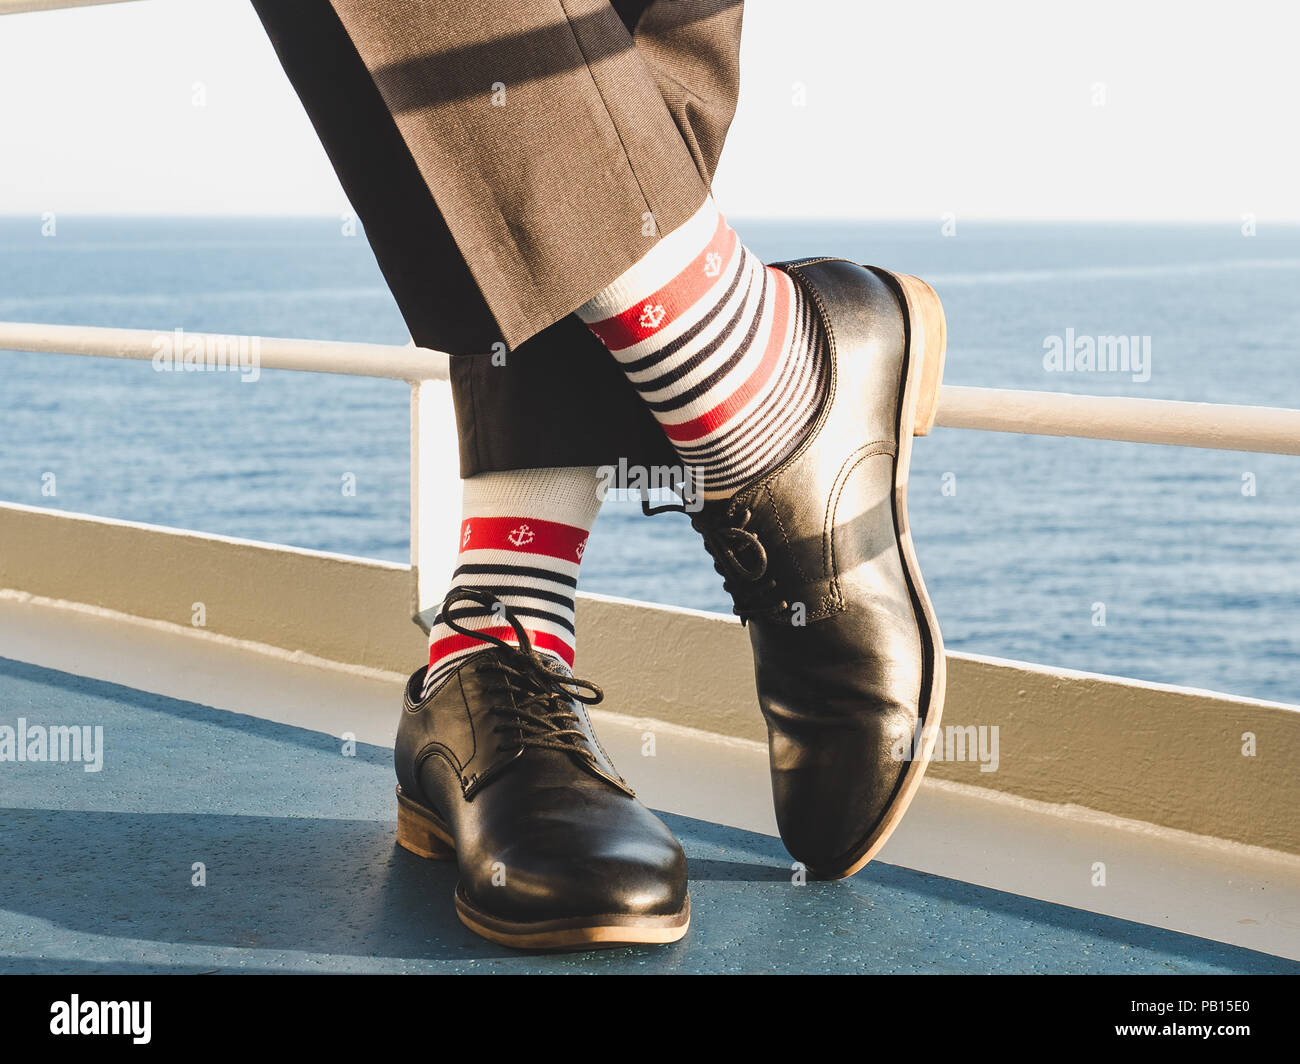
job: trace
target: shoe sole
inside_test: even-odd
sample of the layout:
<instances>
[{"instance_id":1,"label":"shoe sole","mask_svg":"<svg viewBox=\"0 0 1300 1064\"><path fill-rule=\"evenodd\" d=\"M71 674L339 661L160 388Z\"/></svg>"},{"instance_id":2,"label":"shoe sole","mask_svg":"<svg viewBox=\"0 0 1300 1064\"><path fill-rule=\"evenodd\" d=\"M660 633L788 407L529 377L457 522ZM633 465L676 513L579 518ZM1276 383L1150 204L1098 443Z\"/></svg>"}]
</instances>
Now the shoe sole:
<instances>
[{"instance_id":1,"label":"shoe sole","mask_svg":"<svg viewBox=\"0 0 1300 1064\"><path fill-rule=\"evenodd\" d=\"M465 926L483 938L508 947L530 950L556 950L576 947L605 948L642 944L666 944L678 941L688 932L690 921L690 902L688 894L681 911L668 916L641 916L617 914L534 922L512 922L493 917L475 908L464 896L458 883L455 895L456 914ZM397 843L409 852L425 859L452 860L456 854L454 839L449 830L434 813L405 796L399 786L396 790L398 806Z\"/></svg>"},{"instance_id":2,"label":"shoe sole","mask_svg":"<svg viewBox=\"0 0 1300 1064\"><path fill-rule=\"evenodd\" d=\"M906 499L913 437L926 435L933 426L937 412L946 350L946 321L941 302L933 287L918 278L865 266L887 283L900 301L906 324L906 354L895 468L894 511L896 534L913 604L930 647L931 662L930 695L922 729L920 755L911 760L886 815L856 848L846 867L808 869L815 878L831 880L844 879L856 873L876 855L896 829L918 791L930 759L940 725L946 690L946 663L942 638L935 613L923 581L910 531Z\"/></svg>"}]
</instances>

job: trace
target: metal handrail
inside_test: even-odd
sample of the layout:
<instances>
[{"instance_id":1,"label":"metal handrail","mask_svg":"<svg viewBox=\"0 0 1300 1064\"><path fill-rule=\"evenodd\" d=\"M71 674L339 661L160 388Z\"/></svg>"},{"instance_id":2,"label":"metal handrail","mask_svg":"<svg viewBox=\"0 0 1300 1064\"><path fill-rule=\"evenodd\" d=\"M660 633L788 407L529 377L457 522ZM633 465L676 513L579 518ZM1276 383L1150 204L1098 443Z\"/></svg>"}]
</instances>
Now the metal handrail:
<instances>
[{"instance_id":1,"label":"metal handrail","mask_svg":"<svg viewBox=\"0 0 1300 1064\"><path fill-rule=\"evenodd\" d=\"M942 386L936 424L947 427L1035 435L1084 438L1248 452L1300 455L1300 410L1269 407L955 386Z\"/></svg>"},{"instance_id":2,"label":"metal handrail","mask_svg":"<svg viewBox=\"0 0 1300 1064\"><path fill-rule=\"evenodd\" d=\"M936 425L947 427L1034 435L1087 438L1223 450L1300 455L1300 410L1278 408L955 386L942 387ZM237 337L185 332L188 341L203 342L257 341L259 368L319 372L418 381L448 379L448 355L417 347L283 338ZM0 323L0 350L152 360L170 332L26 323Z\"/></svg>"},{"instance_id":3,"label":"metal handrail","mask_svg":"<svg viewBox=\"0 0 1300 1064\"><path fill-rule=\"evenodd\" d=\"M256 340L259 368L318 372L416 381L448 379L448 355L408 344L404 346L285 338L235 336L184 331L186 341L204 345ZM0 322L0 350L152 361L171 341L173 331Z\"/></svg>"}]
</instances>

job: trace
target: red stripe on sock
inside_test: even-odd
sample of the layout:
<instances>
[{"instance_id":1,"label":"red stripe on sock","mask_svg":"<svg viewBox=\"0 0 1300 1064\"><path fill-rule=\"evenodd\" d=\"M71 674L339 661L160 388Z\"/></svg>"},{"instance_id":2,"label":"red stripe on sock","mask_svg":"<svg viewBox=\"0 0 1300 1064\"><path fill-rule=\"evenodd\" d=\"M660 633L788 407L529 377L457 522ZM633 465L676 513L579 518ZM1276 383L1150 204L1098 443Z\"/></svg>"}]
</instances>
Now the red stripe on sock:
<instances>
[{"instance_id":1,"label":"red stripe on sock","mask_svg":"<svg viewBox=\"0 0 1300 1064\"><path fill-rule=\"evenodd\" d=\"M617 351L633 346L658 332L696 304L715 284L736 250L738 242L736 234L720 215L718 225L710 242L688 266L663 287L619 314L588 325L609 350ZM710 256L718 257L710 263Z\"/></svg>"},{"instance_id":2,"label":"red stripe on sock","mask_svg":"<svg viewBox=\"0 0 1300 1064\"><path fill-rule=\"evenodd\" d=\"M536 555L543 555L579 564L589 535L588 530L566 524L531 518L509 517L476 517L463 520L461 527L460 551L485 550L501 550Z\"/></svg>"},{"instance_id":3,"label":"red stripe on sock","mask_svg":"<svg viewBox=\"0 0 1300 1064\"><path fill-rule=\"evenodd\" d=\"M745 406L770 380L779 363L791 310L792 290L784 275L772 267L764 267L778 275L773 321L765 352L754 372L727 398L710 410L687 422L661 425L668 438L674 442L687 442L696 440L720 428L740 412Z\"/></svg>"},{"instance_id":4,"label":"red stripe on sock","mask_svg":"<svg viewBox=\"0 0 1300 1064\"><path fill-rule=\"evenodd\" d=\"M433 642L430 647L430 669L434 668L441 660L454 653L473 647L485 649L493 645L483 640L458 633ZM563 639L546 632L537 632L524 628L531 642L538 649L555 654L571 667L574 663L575 653L573 647ZM513 645L517 645L517 636L512 626L497 626L479 630L486 634L505 639Z\"/></svg>"}]
</instances>

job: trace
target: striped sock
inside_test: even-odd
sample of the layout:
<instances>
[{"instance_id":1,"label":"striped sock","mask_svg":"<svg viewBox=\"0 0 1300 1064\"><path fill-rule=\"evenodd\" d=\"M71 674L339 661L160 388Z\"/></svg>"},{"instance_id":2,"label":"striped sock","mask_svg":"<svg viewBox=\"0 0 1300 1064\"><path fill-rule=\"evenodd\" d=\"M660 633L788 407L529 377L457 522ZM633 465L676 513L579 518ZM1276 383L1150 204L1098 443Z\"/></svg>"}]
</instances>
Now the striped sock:
<instances>
[{"instance_id":1,"label":"striped sock","mask_svg":"<svg viewBox=\"0 0 1300 1064\"><path fill-rule=\"evenodd\" d=\"M695 477L695 486L706 499L724 498L755 477L773 468L801 442L818 409L824 388L822 348L816 316L798 286L783 272L767 266L741 244L710 198L689 221L666 237L616 281L576 311L613 354Z\"/></svg>"},{"instance_id":2,"label":"striped sock","mask_svg":"<svg viewBox=\"0 0 1300 1064\"><path fill-rule=\"evenodd\" d=\"M600 507L597 468L549 468L481 474L464 480L460 552L451 583L486 590L511 609L520 620L535 648L572 667L575 647L575 599L580 559ZM487 648L491 644L454 631L440 612L430 632L430 665L424 688L426 695L467 656ZM518 639L508 622L481 608L466 604L453 609L450 614L463 629L484 630L515 644Z\"/></svg>"}]
</instances>

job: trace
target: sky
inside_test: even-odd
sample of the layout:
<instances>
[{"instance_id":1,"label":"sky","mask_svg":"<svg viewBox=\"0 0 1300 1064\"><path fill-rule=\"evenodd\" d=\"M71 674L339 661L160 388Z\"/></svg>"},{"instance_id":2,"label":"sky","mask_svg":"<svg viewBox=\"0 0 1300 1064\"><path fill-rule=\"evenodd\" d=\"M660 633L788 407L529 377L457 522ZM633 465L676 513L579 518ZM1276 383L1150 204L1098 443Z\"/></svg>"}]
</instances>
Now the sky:
<instances>
[{"instance_id":1,"label":"sky","mask_svg":"<svg viewBox=\"0 0 1300 1064\"><path fill-rule=\"evenodd\" d=\"M1160 0L974 0L892 3L858 0L750 0L746 5L740 104L714 188L723 211L735 217L944 219L1103 219L1300 222L1300 60L1300 5L1288 0L1164 2ZM247 0L135 0L98 7L0 16L0 214L342 214L347 202Z\"/></svg>"}]
</instances>

